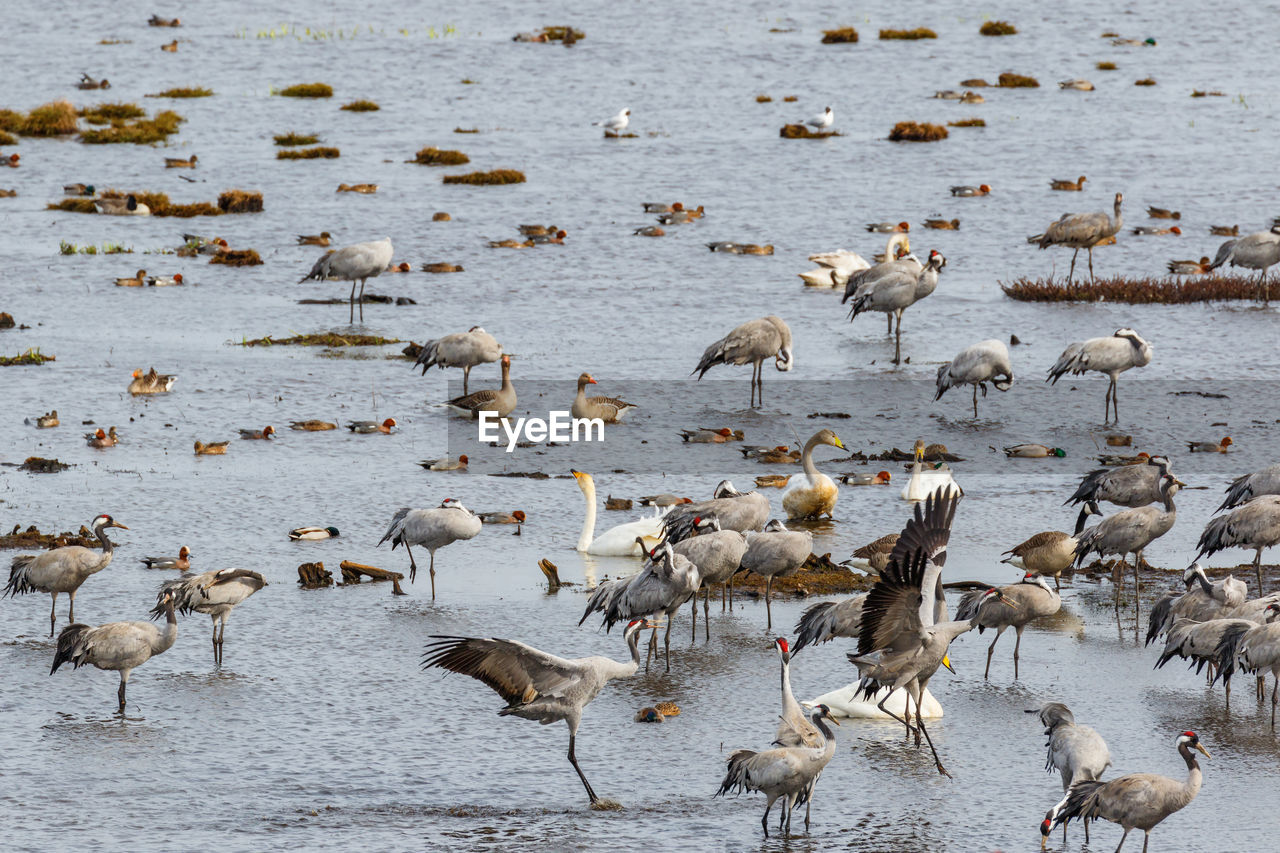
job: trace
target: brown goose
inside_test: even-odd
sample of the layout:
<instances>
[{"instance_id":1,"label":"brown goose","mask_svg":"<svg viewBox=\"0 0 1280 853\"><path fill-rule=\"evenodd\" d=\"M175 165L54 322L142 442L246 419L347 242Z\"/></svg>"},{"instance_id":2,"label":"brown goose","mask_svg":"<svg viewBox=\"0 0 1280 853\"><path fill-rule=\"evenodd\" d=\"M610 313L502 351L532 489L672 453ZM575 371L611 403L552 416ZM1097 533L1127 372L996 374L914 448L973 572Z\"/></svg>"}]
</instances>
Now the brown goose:
<instances>
[{"instance_id":1,"label":"brown goose","mask_svg":"<svg viewBox=\"0 0 1280 853\"><path fill-rule=\"evenodd\" d=\"M599 419L607 423L618 423L631 411L638 407L619 399L606 396L598 396L586 397L584 388L589 384L597 384L596 380L588 373L582 373L578 379L576 396L571 407L571 416L578 419Z\"/></svg>"},{"instance_id":2,"label":"brown goose","mask_svg":"<svg viewBox=\"0 0 1280 853\"><path fill-rule=\"evenodd\" d=\"M513 411L517 403L517 395L510 379L510 355L503 355L501 359L502 381L501 387L497 390L485 389L449 400L446 405L471 419L479 419L481 412L487 412L503 419Z\"/></svg>"}]
</instances>

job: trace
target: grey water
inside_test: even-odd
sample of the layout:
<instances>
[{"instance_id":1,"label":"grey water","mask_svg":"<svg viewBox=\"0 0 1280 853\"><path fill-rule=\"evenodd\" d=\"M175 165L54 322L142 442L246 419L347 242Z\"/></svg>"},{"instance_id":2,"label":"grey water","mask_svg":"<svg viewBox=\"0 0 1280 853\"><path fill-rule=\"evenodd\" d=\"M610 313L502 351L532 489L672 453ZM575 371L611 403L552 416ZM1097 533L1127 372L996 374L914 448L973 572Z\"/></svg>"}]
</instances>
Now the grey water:
<instances>
[{"instance_id":1,"label":"grey water","mask_svg":"<svg viewBox=\"0 0 1280 853\"><path fill-rule=\"evenodd\" d=\"M585 714L577 754L596 791L624 804L620 812L592 812L565 756L567 732L495 716L503 702L481 683L417 668L429 634L511 637L561 656L626 655L621 638L579 621L585 583L634 570L635 560L577 555L584 505L568 469L591 470L601 498L667 492L705 498L718 481L779 472L743 459L733 445L684 445L679 427L740 427L748 444L788 444L830 425L852 452L910 447L917 437L948 444L964 491L945 579L1014 582L1000 553L1042 529L1070 529L1075 513L1061 504L1100 452L1104 379L1041 380L1066 343L1133 326L1156 348L1152 364L1120 378L1121 425L1139 450L1167 453L1190 488L1178 496L1179 523L1146 554L1169 575L1143 575L1147 597L1173 582L1230 479L1276 461L1276 312L1253 305L1036 305L1006 299L998 283L1064 272L1070 254L1024 242L1065 211L1107 210L1122 190L1127 223L1146 224L1145 205L1180 209L1183 236L1132 237L1094 253L1099 274L1160 275L1167 260L1215 254L1210 223L1261 231L1277 213L1274 150L1279 92L1269 51L1280 25L1262 5L916 5L583 3L551 11L508 2L462 5L213 3L142 11L94 1L60 7L21 0L6 10L6 107L132 101L188 118L163 149L22 138L22 167L0 175L20 195L0 200L0 307L29 329L0 331L3 355L37 347L58 359L41 367L0 368L0 528L75 529L103 511L124 523L113 564L82 587L76 617L91 624L145 617L163 577L136 560L189 546L197 570L243 565L271 581L230 618L223 667L214 669L205 619L184 618L176 646L134 672L125 717L114 715L116 675L91 669L50 674L46 596L0 601L0 794L11 848L599 849L624 843L675 849L1031 850L1061 784L1043 771L1043 735L1026 709L1061 700L1110 742L1115 769L1183 776L1173 737L1192 728L1213 754L1199 798L1154 831L1153 850L1265 850L1278 825L1265 806L1280 794L1269 706L1239 688L1232 706L1176 664L1157 672L1108 582L1066 581L1062 616L1028 629L1016 682L1006 635L983 681L986 635L962 637L932 688L947 715L930 728L953 782L891 724L847 721L815 798L811 832L762 841L762 796L712 800L731 750L769 746L778 710L777 665L761 604L746 598L690 645L686 613L674 622L672 666L609 685ZM371 280L369 291L416 299L416 306L367 305L359 332L418 341L482 324L512 353L521 415L568 407L580 371L642 408L598 445L504 449L477 445L438 403L459 391L456 371L418 374L393 346L350 352L237 346L244 338L347 329L347 307L298 305L298 298L346 297L347 284L296 284L321 251L293 240L327 229L338 246L388 235L416 272ZM835 293L802 287L807 254L845 247L870 255L885 243L863 223L909 220L914 250L948 257L937 292L904 315L902 366L877 314L849 323ZM475 510L525 510L521 536L500 525L439 551L436 601L424 577L396 599L384 583L304 592L294 585L299 562L349 560L407 571L404 552L375 547L397 507L435 505L451 496ZM230 187L263 191L264 213L207 219L117 218L45 210L67 182L167 192L176 202L210 201ZM716 368L698 384L687 377L705 347L743 320L778 313L795 332L796 369L764 372L765 407L748 410L747 368ZM817 454L823 471L892 469L893 486L842 489L833 524L815 530L815 551L838 558L905 522L901 465L858 466L827 447ZM970 342L1013 335L1014 389L982 399L976 421L965 390L931 401L935 369ZM528 183L491 189L441 185L442 170L404 163L427 144L466 151L475 169L520 168ZM853 681L843 640L797 654L791 677L801 700ZM237 270L152 252L177 246L189 231L259 250L265 265ZM643 202L679 200L708 214L657 239L633 237ZM1038 77L1039 90L984 89L981 106L931 99L934 91L1007 70ZM986 119L935 144L897 145L884 138L897 120ZM312 131L343 152L338 160L275 161L272 135ZM487 248L525 222L555 223L570 233L565 245L515 251ZM289 432L289 420L397 419L392 435ZM830 106L842 137L782 141L777 129ZM269 424L281 431L275 442L234 442L225 457L194 457L191 446ZM179 374L171 395L133 400L125 391L132 369ZM515 32L569 22L587 34L576 46L511 43ZM1066 459L1006 461L995 448L1027 440L1065 448ZM605 141L591 124L626 106L637 138ZM335 86L332 100L273 98L271 88L319 80ZM170 290L113 287L139 268L191 282ZM635 709L667 698L683 712L659 727L631 723ZM122 444L104 451L83 446L84 422L120 428ZM714 239L774 244L772 257L710 254ZM134 254L59 256L62 242L132 245ZM73 464L58 475L32 475L8 466L35 454ZM878 28L932 26L934 41L879 42ZM577 585L550 596L535 563L546 557ZM338 526L338 539L290 543L285 533L298 525ZM416 461L464 452L469 472L424 472ZM774 633L786 633L809 601L778 598ZM170 103L143 95L198 84L216 96ZM1232 454L1186 454L1184 442L1230 436ZM857 45L820 46L820 30L853 24ZM1018 36L979 38L985 17L1015 22ZM1084 193L1050 193L1049 179L1089 176ZM430 276L415 270L428 260L463 264L465 274ZM53 408L64 426L40 432L22 422ZM992 185L988 198L952 199L950 185ZM199 156L187 184L161 158ZM75 90L80 72L112 80L107 92ZM338 183L378 182L377 195L335 194ZM496 365L473 370L471 388L497 386ZM957 232L923 232L932 216L961 219ZM178 30L147 28L151 12L184 19ZM1057 80L1088 77L1096 92L1058 91ZM379 113L338 111L356 97L380 102ZM1093 847L1117 843L1119 828L1098 824ZM601 511L597 530L640 516ZM1113 46L1108 29L1157 47ZM1232 551L1209 562L1226 567L1250 556ZM493 477L539 471L550 479Z\"/></svg>"}]
</instances>

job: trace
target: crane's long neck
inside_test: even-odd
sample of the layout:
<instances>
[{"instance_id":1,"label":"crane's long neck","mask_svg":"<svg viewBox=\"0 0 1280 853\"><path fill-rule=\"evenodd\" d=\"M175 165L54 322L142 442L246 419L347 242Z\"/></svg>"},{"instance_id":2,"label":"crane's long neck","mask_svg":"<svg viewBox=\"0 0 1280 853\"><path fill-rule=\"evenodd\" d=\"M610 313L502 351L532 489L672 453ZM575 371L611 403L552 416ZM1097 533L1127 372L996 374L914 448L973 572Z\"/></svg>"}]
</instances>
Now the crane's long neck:
<instances>
[{"instance_id":1,"label":"crane's long neck","mask_svg":"<svg viewBox=\"0 0 1280 853\"><path fill-rule=\"evenodd\" d=\"M624 664L618 664L619 668L617 674L611 677L631 677L638 670L640 661L639 644L639 638L642 632L641 628L637 627L627 638L628 649L630 653L630 661Z\"/></svg>"},{"instance_id":2,"label":"crane's long neck","mask_svg":"<svg viewBox=\"0 0 1280 853\"><path fill-rule=\"evenodd\" d=\"M584 496L586 504L584 522L577 546L577 550L585 552L589 549L594 537L594 529L596 521L596 494L593 480L587 477L583 477L578 481Z\"/></svg>"},{"instance_id":3,"label":"crane's long neck","mask_svg":"<svg viewBox=\"0 0 1280 853\"><path fill-rule=\"evenodd\" d=\"M177 639L178 627L173 597L171 595L167 600L165 605L166 625L161 629L158 641L153 649L153 653L160 653L171 647Z\"/></svg>"},{"instance_id":4,"label":"crane's long neck","mask_svg":"<svg viewBox=\"0 0 1280 853\"><path fill-rule=\"evenodd\" d=\"M819 443L817 436L810 438L804 447L802 455L802 467L810 486L816 486L819 473L813 460L813 452L815 448Z\"/></svg>"},{"instance_id":5,"label":"crane's long neck","mask_svg":"<svg viewBox=\"0 0 1280 853\"><path fill-rule=\"evenodd\" d=\"M95 528L95 533L102 545L104 555L113 555L114 545L106 535L106 526L102 525Z\"/></svg>"},{"instance_id":6,"label":"crane's long neck","mask_svg":"<svg viewBox=\"0 0 1280 853\"><path fill-rule=\"evenodd\" d=\"M1120 200L1116 200L1114 207L1114 224L1112 234L1118 233L1123 226L1122 209L1121 211L1122 204Z\"/></svg>"},{"instance_id":7,"label":"crane's long neck","mask_svg":"<svg viewBox=\"0 0 1280 853\"><path fill-rule=\"evenodd\" d=\"M791 706L798 706L794 697L789 676L789 658L785 655L782 659L781 670L781 688L782 704L785 712Z\"/></svg>"},{"instance_id":8,"label":"crane's long neck","mask_svg":"<svg viewBox=\"0 0 1280 853\"><path fill-rule=\"evenodd\" d=\"M1180 799L1179 808L1190 802L1198 793L1202 784L1202 771L1194 755L1189 747L1184 743L1179 745L1179 750L1186 763L1188 771L1188 778L1183 785Z\"/></svg>"},{"instance_id":9,"label":"crane's long neck","mask_svg":"<svg viewBox=\"0 0 1280 853\"><path fill-rule=\"evenodd\" d=\"M1174 491L1171 487L1163 492L1163 500L1166 513L1172 514L1176 513L1176 508L1174 504Z\"/></svg>"},{"instance_id":10,"label":"crane's long neck","mask_svg":"<svg viewBox=\"0 0 1280 853\"><path fill-rule=\"evenodd\" d=\"M1214 588L1210 583L1205 575L1200 572L1196 572L1194 576L1199 583L1202 590L1209 596L1213 596Z\"/></svg>"},{"instance_id":11,"label":"crane's long neck","mask_svg":"<svg viewBox=\"0 0 1280 853\"><path fill-rule=\"evenodd\" d=\"M814 714L812 720L824 737L824 754L829 760L834 754L836 745L836 741L834 733L825 723L825 714Z\"/></svg>"}]
</instances>

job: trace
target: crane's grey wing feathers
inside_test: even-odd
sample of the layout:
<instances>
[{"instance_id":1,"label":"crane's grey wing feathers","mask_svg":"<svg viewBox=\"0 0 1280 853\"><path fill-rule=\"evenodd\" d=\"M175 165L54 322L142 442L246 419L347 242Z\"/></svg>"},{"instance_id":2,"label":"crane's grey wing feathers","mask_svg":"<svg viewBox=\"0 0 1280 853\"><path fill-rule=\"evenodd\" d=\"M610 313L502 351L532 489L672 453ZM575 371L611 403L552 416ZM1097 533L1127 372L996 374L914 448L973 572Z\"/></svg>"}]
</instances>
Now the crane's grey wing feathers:
<instances>
[{"instance_id":1,"label":"crane's grey wing feathers","mask_svg":"<svg viewBox=\"0 0 1280 853\"><path fill-rule=\"evenodd\" d=\"M495 638L483 639L432 634L432 642L427 644L421 665L423 669L437 667L476 678L498 693L512 707L531 703L541 695L554 695L575 683L581 674L581 666L576 662L554 656L519 642Z\"/></svg>"}]
</instances>

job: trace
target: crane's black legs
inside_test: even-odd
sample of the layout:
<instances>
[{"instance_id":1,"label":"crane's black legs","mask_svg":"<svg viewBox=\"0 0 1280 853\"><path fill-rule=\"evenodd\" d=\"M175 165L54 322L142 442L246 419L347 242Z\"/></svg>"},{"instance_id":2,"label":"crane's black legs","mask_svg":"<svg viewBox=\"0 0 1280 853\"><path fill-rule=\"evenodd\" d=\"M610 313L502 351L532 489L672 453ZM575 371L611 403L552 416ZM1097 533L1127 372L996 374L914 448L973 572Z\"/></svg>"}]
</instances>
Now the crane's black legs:
<instances>
[{"instance_id":1,"label":"crane's black legs","mask_svg":"<svg viewBox=\"0 0 1280 853\"><path fill-rule=\"evenodd\" d=\"M670 673L670 639L671 627L673 619L673 615L668 615L667 624L664 636L665 658L665 664L666 672Z\"/></svg>"},{"instance_id":2,"label":"crane's black legs","mask_svg":"<svg viewBox=\"0 0 1280 853\"><path fill-rule=\"evenodd\" d=\"M363 324L363 297L365 286L367 279L361 279L361 284L359 300L360 308L359 312L361 321Z\"/></svg>"},{"instance_id":3,"label":"crane's black legs","mask_svg":"<svg viewBox=\"0 0 1280 853\"><path fill-rule=\"evenodd\" d=\"M1087 249L1088 255L1088 260L1091 283L1093 283L1095 279L1094 274L1092 263L1092 245Z\"/></svg>"},{"instance_id":4,"label":"crane's black legs","mask_svg":"<svg viewBox=\"0 0 1280 853\"><path fill-rule=\"evenodd\" d=\"M881 699L877 706L879 710L889 716L896 721L905 724L908 738L914 730L910 722L894 714L885 707L885 703L894 691L891 690L886 696ZM909 703L906 707L909 717Z\"/></svg>"},{"instance_id":5,"label":"crane's black legs","mask_svg":"<svg viewBox=\"0 0 1280 853\"><path fill-rule=\"evenodd\" d=\"M435 580L436 573L434 569L434 550L429 550L429 564L432 595L432 601L436 597L434 580Z\"/></svg>"},{"instance_id":6,"label":"crane's black legs","mask_svg":"<svg viewBox=\"0 0 1280 853\"><path fill-rule=\"evenodd\" d=\"M917 711L916 718L916 723L919 733L923 733L926 741L927 741L939 772L948 778L953 778L949 772L945 769L940 760L923 721L923 717L919 699L917 697L916 704ZM910 693L908 693L908 700L910 700Z\"/></svg>"},{"instance_id":7,"label":"crane's black legs","mask_svg":"<svg viewBox=\"0 0 1280 853\"><path fill-rule=\"evenodd\" d=\"M978 416L977 400L978 390L978 386L979 385L975 384L973 390L973 409L975 420Z\"/></svg>"},{"instance_id":8,"label":"crane's black legs","mask_svg":"<svg viewBox=\"0 0 1280 853\"><path fill-rule=\"evenodd\" d=\"M416 577L416 564L410 548L406 541L404 544L411 563L411 573L410 577L411 583L415 581Z\"/></svg>"},{"instance_id":9,"label":"crane's black legs","mask_svg":"<svg viewBox=\"0 0 1280 853\"><path fill-rule=\"evenodd\" d=\"M988 649L986 667L984 671L984 680L987 680L989 676L989 670L994 650L1002 632L998 630Z\"/></svg>"},{"instance_id":10,"label":"crane's black legs","mask_svg":"<svg viewBox=\"0 0 1280 853\"><path fill-rule=\"evenodd\" d=\"M767 631L771 631L771 588L773 577L771 574L767 579L766 584L766 599L767 621Z\"/></svg>"},{"instance_id":11,"label":"crane's black legs","mask_svg":"<svg viewBox=\"0 0 1280 853\"><path fill-rule=\"evenodd\" d=\"M902 309L896 310L895 349L895 354L893 362L896 366L901 363L900 347L901 341L901 323Z\"/></svg>"},{"instance_id":12,"label":"crane's black legs","mask_svg":"<svg viewBox=\"0 0 1280 853\"><path fill-rule=\"evenodd\" d=\"M894 313L890 312L886 314L887 324L887 335L892 335L893 331Z\"/></svg>"},{"instance_id":13,"label":"crane's black legs","mask_svg":"<svg viewBox=\"0 0 1280 853\"><path fill-rule=\"evenodd\" d=\"M1254 563L1260 598L1264 595L1261 574L1261 568L1260 564L1262 553L1262 548L1258 548L1256 552Z\"/></svg>"},{"instance_id":14,"label":"crane's black legs","mask_svg":"<svg viewBox=\"0 0 1280 853\"><path fill-rule=\"evenodd\" d=\"M468 365L464 365L463 369L464 371L464 396L469 395L468 386L469 372L472 366Z\"/></svg>"},{"instance_id":15,"label":"crane's black legs","mask_svg":"<svg viewBox=\"0 0 1280 853\"><path fill-rule=\"evenodd\" d=\"M121 681L118 689L119 713L123 714L126 706L126 694L127 682L129 674L129 670L121 670Z\"/></svg>"},{"instance_id":16,"label":"crane's black legs","mask_svg":"<svg viewBox=\"0 0 1280 853\"><path fill-rule=\"evenodd\" d=\"M1072 259L1069 272L1068 279L1068 285L1072 282L1074 270L1074 265L1076 261L1078 254L1078 247L1073 253Z\"/></svg>"},{"instance_id":17,"label":"crane's black legs","mask_svg":"<svg viewBox=\"0 0 1280 853\"><path fill-rule=\"evenodd\" d=\"M57 593L55 592L51 594L52 596L52 603L50 619L50 637L54 637L54 631L56 624L56 603Z\"/></svg>"},{"instance_id":18,"label":"crane's black legs","mask_svg":"<svg viewBox=\"0 0 1280 853\"><path fill-rule=\"evenodd\" d=\"M586 778L577 761L575 754L575 744L576 734L571 732L569 743L568 755L568 759L574 768L583 784L592 804L596 803L599 799Z\"/></svg>"},{"instance_id":19,"label":"crane's black legs","mask_svg":"<svg viewBox=\"0 0 1280 853\"><path fill-rule=\"evenodd\" d=\"M1016 638L1014 654L1015 681L1019 676L1018 670L1019 668L1019 658L1020 642L1023 626L1018 626L1015 628L1016 634Z\"/></svg>"},{"instance_id":20,"label":"crane's black legs","mask_svg":"<svg viewBox=\"0 0 1280 853\"><path fill-rule=\"evenodd\" d=\"M704 590L703 599L704 621L704 630L705 640L709 642L709 595L710 593L709 588ZM695 605L696 603L696 595L695 597Z\"/></svg>"},{"instance_id":21,"label":"crane's black legs","mask_svg":"<svg viewBox=\"0 0 1280 853\"><path fill-rule=\"evenodd\" d=\"M354 324L354 310L355 290L356 282L354 278L352 280L351 292L349 296L349 323Z\"/></svg>"},{"instance_id":22,"label":"crane's black legs","mask_svg":"<svg viewBox=\"0 0 1280 853\"><path fill-rule=\"evenodd\" d=\"M69 614L68 618L70 624L75 622L74 615L74 603L77 590L73 590L68 594L70 599L69 610Z\"/></svg>"}]
</instances>

